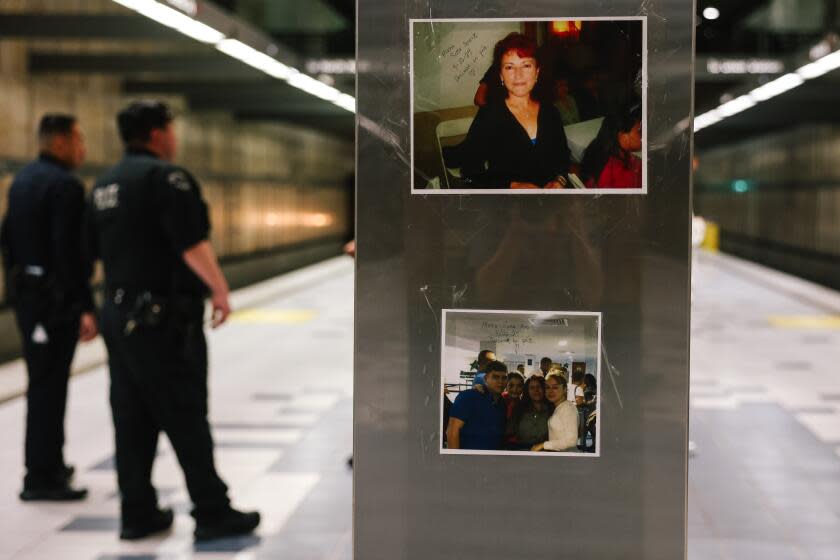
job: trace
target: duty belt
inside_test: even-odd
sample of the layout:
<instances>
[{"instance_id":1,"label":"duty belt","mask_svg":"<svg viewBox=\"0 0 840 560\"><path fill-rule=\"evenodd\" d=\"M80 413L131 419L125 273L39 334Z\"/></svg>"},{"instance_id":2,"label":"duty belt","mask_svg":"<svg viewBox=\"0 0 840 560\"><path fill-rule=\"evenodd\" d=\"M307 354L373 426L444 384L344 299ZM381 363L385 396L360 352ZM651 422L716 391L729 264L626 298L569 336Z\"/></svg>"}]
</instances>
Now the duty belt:
<instances>
[{"instance_id":1,"label":"duty belt","mask_svg":"<svg viewBox=\"0 0 840 560\"><path fill-rule=\"evenodd\" d=\"M169 298L156 294L148 290L140 290L125 288L107 289L106 297L116 305L127 309L124 333L127 337L138 327L159 327L169 318L175 315L176 321L180 318L190 318L194 314L196 318L200 318L204 309L203 297L180 294Z\"/></svg>"}]
</instances>

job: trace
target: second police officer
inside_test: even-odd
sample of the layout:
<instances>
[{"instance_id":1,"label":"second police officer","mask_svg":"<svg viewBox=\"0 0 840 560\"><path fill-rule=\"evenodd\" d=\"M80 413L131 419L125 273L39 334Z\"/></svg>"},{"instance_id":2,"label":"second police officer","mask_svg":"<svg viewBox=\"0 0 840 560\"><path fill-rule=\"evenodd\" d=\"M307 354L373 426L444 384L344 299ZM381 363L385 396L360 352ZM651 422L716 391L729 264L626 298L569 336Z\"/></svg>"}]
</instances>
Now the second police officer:
<instances>
[{"instance_id":1,"label":"second police officer","mask_svg":"<svg viewBox=\"0 0 840 560\"><path fill-rule=\"evenodd\" d=\"M25 501L38 500L71 501L85 499L88 490L69 485L74 469L63 462L64 422L69 376L77 340L89 341L97 335L92 296L88 283L89 263L84 254L83 242L84 187L73 172L83 163L86 153L84 137L75 116L65 114L47 114L40 121L38 132L40 152L38 159L25 166L15 177L9 190L7 215L0 236L8 300L13 305L21 337L28 378L25 453L26 476L20 498Z\"/></svg>"},{"instance_id":2,"label":"second police officer","mask_svg":"<svg viewBox=\"0 0 840 560\"><path fill-rule=\"evenodd\" d=\"M110 398L115 427L117 475L121 496L121 539L137 539L169 528L174 518L171 509L160 509L151 476L160 431L165 432L179 460L193 505L197 541L253 532L260 522L259 512L240 512L231 507L226 486L217 473L214 462L212 438L207 416L207 350L203 327L204 299L211 295L214 328L224 322L229 313L228 287L208 238L210 229L208 211L197 182L186 170L172 164L177 149L172 113L164 103L134 102L120 112L116 121L127 152L122 160L98 180L90 197L90 222L93 251L103 261L106 291L100 326L108 349L111 381Z\"/></svg>"}]
</instances>

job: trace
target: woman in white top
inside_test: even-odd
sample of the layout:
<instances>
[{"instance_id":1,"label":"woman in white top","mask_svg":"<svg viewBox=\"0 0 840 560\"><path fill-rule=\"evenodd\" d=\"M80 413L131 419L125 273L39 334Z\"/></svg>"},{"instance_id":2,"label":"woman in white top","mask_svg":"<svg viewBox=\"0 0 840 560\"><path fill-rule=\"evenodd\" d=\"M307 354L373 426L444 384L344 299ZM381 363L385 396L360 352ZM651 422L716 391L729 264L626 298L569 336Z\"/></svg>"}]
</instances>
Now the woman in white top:
<instances>
[{"instance_id":1,"label":"woman in white top","mask_svg":"<svg viewBox=\"0 0 840 560\"><path fill-rule=\"evenodd\" d=\"M567 383L564 377L558 374L550 374L546 380L546 398L555 405L555 410L548 422L549 441L532 446L532 451L577 451L578 431L578 414L575 404L567 400Z\"/></svg>"}]
</instances>

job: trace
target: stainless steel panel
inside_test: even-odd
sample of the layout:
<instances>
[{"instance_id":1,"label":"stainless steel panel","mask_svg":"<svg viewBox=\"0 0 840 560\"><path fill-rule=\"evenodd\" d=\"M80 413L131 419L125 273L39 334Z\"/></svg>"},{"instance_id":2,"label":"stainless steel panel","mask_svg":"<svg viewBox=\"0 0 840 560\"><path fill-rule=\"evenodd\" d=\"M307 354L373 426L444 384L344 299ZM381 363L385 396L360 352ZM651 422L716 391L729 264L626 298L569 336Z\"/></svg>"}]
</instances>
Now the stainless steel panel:
<instances>
[{"instance_id":1,"label":"stainless steel panel","mask_svg":"<svg viewBox=\"0 0 840 560\"><path fill-rule=\"evenodd\" d=\"M358 0L358 79L357 270L354 442L354 556L362 560L452 558L463 559L558 558L672 560L685 557L689 322L689 242L691 137L686 127L691 111L694 3L690 2L624 1L418 1ZM648 16L648 194L585 196L411 195L409 108L409 18L569 17L576 16ZM440 314L444 308L592 311L603 312L601 455L598 459L440 455ZM517 230L515 222L523 216L545 227L538 232ZM478 263L492 263L499 275L478 275Z\"/></svg>"}]
</instances>

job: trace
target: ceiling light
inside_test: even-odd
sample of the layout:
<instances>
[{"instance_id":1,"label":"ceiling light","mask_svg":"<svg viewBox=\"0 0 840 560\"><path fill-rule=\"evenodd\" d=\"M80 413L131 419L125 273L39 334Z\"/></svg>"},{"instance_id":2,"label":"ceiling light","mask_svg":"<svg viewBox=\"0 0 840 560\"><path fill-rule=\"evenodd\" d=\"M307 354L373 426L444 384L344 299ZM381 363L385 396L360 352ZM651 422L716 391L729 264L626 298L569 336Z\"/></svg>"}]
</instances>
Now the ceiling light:
<instances>
[{"instance_id":1,"label":"ceiling light","mask_svg":"<svg viewBox=\"0 0 840 560\"><path fill-rule=\"evenodd\" d=\"M280 79L287 80L299 71L282 63L276 59L245 44L235 39L226 39L215 45L218 50L252 67L262 71L271 76Z\"/></svg>"},{"instance_id":2,"label":"ceiling light","mask_svg":"<svg viewBox=\"0 0 840 560\"><path fill-rule=\"evenodd\" d=\"M808 79L812 79L827 73L840 67L840 51L836 51L808 64L803 66L797 70L797 74L803 78Z\"/></svg>"},{"instance_id":3,"label":"ceiling light","mask_svg":"<svg viewBox=\"0 0 840 560\"><path fill-rule=\"evenodd\" d=\"M711 6L704 9L702 13L703 17L708 20L717 20L720 16L720 11L716 8Z\"/></svg>"},{"instance_id":4,"label":"ceiling light","mask_svg":"<svg viewBox=\"0 0 840 560\"><path fill-rule=\"evenodd\" d=\"M694 120L694 131L695 133L722 120L722 118L719 114L716 109L715 110L709 111L698 116Z\"/></svg>"},{"instance_id":5,"label":"ceiling light","mask_svg":"<svg viewBox=\"0 0 840 560\"><path fill-rule=\"evenodd\" d=\"M729 117L748 109L756 105L756 101L748 95L744 95L720 105L717 110L720 115L724 117Z\"/></svg>"},{"instance_id":6,"label":"ceiling light","mask_svg":"<svg viewBox=\"0 0 840 560\"><path fill-rule=\"evenodd\" d=\"M809 79L813 79L840 68L840 51L835 51L799 68L796 72L786 74L780 77L754 89L747 94L723 103L716 109L698 116L694 121L694 132L699 131L724 119L730 117L754 106L758 103L768 100L799 86Z\"/></svg>"},{"instance_id":7,"label":"ceiling light","mask_svg":"<svg viewBox=\"0 0 840 560\"><path fill-rule=\"evenodd\" d=\"M355 98L347 94L341 94L333 103L338 106L348 111L355 113L356 109L356 102Z\"/></svg>"},{"instance_id":8,"label":"ceiling light","mask_svg":"<svg viewBox=\"0 0 840 560\"><path fill-rule=\"evenodd\" d=\"M294 87L341 107L348 111L355 112L355 97L342 93L337 89L298 71L298 70L281 62L270 55L260 51L236 39L227 39L223 33L172 8L153 0L112 0L115 2L153 20L201 42L215 45L218 50L238 60L275 78L284 80Z\"/></svg>"},{"instance_id":9,"label":"ceiling light","mask_svg":"<svg viewBox=\"0 0 840 560\"><path fill-rule=\"evenodd\" d=\"M225 38L224 34L213 28L190 17L170 7L162 5L154 0L112 0L115 2L157 22L201 42L211 44L217 43Z\"/></svg>"},{"instance_id":10,"label":"ceiling light","mask_svg":"<svg viewBox=\"0 0 840 560\"><path fill-rule=\"evenodd\" d=\"M797 74L793 73L789 73L757 88L750 92L748 96L757 101L764 101L787 91L800 85L805 81Z\"/></svg>"},{"instance_id":11,"label":"ceiling light","mask_svg":"<svg viewBox=\"0 0 840 560\"><path fill-rule=\"evenodd\" d=\"M298 73L289 78L288 83L295 87L322 99L333 102L337 100L341 94L339 90L305 74Z\"/></svg>"}]
</instances>

